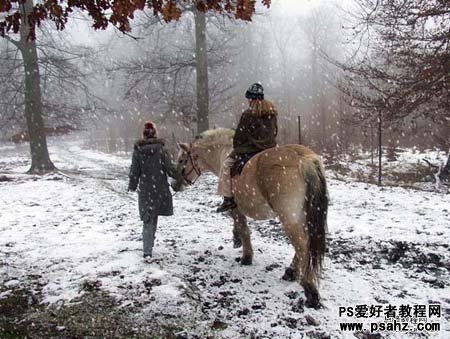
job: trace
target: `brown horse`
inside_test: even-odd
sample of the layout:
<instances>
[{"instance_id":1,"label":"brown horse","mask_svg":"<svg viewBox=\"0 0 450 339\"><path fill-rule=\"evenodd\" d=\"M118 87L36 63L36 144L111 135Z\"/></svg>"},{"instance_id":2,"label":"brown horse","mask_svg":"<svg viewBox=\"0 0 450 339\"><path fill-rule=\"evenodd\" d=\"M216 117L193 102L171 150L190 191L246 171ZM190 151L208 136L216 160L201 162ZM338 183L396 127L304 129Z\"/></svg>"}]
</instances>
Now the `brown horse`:
<instances>
[{"instance_id":1,"label":"brown horse","mask_svg":"<svg viewBox=\"0 0 450 339\"><path fill-rule=\"evenodd\" d=\"M323 166L319 156L306 147L299 145L285 145L265 150L253 157L245 166L241 174L232 179L233 192L238 208L232 214L243 244L242 264L251 264L253 255L249 229L246 222L245 216L260 220L278 217L282 224L283 228L295 250L295 254L290 266L282 278L286 280L299 280L305 291L307 306L319 307L319 295L316 285L318 281L326 248L326 224L328 201L326 184ZM218 175L222 164L232 148L233 131L226 129L216 129L203 132L199 138L190 144L179 144L178 165L187 184L193 184L202 172L208 171Z\"/></svg>"}]
</instances>

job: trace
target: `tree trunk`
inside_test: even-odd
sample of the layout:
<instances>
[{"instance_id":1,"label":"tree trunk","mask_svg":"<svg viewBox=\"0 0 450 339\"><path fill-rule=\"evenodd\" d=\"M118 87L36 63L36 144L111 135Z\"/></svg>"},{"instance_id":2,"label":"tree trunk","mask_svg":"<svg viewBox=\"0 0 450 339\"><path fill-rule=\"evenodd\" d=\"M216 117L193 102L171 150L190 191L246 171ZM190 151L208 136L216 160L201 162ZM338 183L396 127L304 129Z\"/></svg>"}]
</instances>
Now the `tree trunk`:
<instances>
[{"instance_id":1,"label":"tree trunk","mask_svg":"<svg viewBox=\"0 0 450 339\"><path fill-rule=\"evenodd\" d=\"M378 124L378 147L379 151L378 156L378 185L381 186L382 184L382 115L381 111L379 111Z\"/></svg>"},{"instance_id":2,"label":"tree trunk","mask_svg":"<svg viewBox=\"0 0 450 339\"><path fill-rule=\"evenodd\" d=\"M41 92L40 87L40 79L38 59L36 45L35 41L29 39L30 29L28 22L28 17L32 10L33 6L33 0L28 0L20 6L22 19L24 18L22 25L20 27L20 50L23 59L25 76L25 114L30 142L31 157L32 161L31 167L28 172L42 174L56 169L49 157L45 132L43 116L43 109Z\"/></svg>"},{"instance_id":3,"label":"tree trunk","mask_svg":"<svg viewBox=\"0 0 450 339\"><path fill-rule=\"evenodd\" d=\"M327 145L326 124L326 111L324 105L322 91L323 93L323 84L320 78L318 61L319 57L318 52L319 48L319 44L317 41L317 37L313 36L311 55L311 70L312 80L313 99L313 103L312 101L314 115L317 120L318 125L317 132L317 143L321 150L321 152L325 150Z\"/></svg>"},{"instance_id":4,"label":"tree trunk","mask_svg":"<svg viewBox=\"0 0 450 339\"><path fill-rule=\"evenodd\" d=\"M387 147L386 155L387 161L392 162L397 160L396 146L393 140L390 140Z\"/></svg>"},{"instance_id":5,"label":"tree trunk","mask_svg":"<svg viewBox=\"0 0 450 339\"><path fill-rule=\"evenodd\" d=\"M196 54L196 65L197 87L197 133L201 133L204 131L209 129L209 99L208 76L207 51L206 40L206 14L195 9L194 11L195 21Z\"/></svg>"}]
</instances>

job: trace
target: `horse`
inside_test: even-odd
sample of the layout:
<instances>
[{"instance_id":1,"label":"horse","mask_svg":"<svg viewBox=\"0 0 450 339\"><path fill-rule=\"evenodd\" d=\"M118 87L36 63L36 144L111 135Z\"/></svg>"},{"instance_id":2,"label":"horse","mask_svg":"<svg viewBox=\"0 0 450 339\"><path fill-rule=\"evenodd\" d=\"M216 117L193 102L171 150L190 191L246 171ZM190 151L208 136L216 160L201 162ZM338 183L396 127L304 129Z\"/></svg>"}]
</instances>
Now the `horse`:
<instances>
[{"instance_id":1,"label":"horse","mask_svg":"<svg viewBox=\"0 0 450 339\"><path fill-rule=\"evenodd\" d=\"M232 177L232 190L238 207L231 212L236 224L234 233L240 235L243 248L241 264L248 265L252 264L253 253L249 229L246 220L246 216L259 221L278 217L286 234L295 250L295 254L290 265L286 270L282 278L291 281L298 280L305 292L307 306L316 308L320 307L320 297L317 287L322 269L326 246L328 198L327 187L323 165L319 156L304 145L290 144L267 149L253 156L245 165L240 175ZM218 176L223 162L232 149L233 130L221 128L203 132L197 139L189 144L182 143L178 144L180 150L177 158L178 168L182 174L183 181L177 185L180 189L186 185L193 185L203 172L211 172Z\"/></svg>"}]
</instances>

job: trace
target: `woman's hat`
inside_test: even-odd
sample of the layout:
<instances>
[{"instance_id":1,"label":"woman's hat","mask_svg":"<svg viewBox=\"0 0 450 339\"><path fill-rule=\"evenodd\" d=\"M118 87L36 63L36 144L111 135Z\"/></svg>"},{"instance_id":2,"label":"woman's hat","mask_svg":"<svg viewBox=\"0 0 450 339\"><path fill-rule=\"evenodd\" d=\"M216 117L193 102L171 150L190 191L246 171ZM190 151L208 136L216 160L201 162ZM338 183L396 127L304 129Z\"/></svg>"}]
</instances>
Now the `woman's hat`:
<instances>
[{"instance_id":1,"label":"woman's hat","mask_svg":"<svg viewBox=\"0 0 450 339\"><path fill-rule=\"evenodd\" d=\"M149 138L156 137L156 129L153 123L154 122L148 121L144 124L144 128L143 133L144 138Z\"/></svg>"}]
</instances>

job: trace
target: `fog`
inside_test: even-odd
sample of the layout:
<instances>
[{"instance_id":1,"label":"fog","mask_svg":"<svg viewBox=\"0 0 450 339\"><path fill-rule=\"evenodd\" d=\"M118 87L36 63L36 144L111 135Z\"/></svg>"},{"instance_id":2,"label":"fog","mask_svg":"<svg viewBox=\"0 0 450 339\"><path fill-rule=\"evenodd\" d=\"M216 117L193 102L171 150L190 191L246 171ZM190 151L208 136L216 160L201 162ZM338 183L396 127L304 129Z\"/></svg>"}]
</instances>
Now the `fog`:
<instances>
[{"instance_id":1,"label":"fog","mask_svg":"<svg viewBox=\"0 0 450 339\"><path fill-rule=\"evenodd\" d=\"M301 115L304 138L309 138L317 144L323 128L322 123L327 123L320 114L332 117L336 108L336 92L333 87L335 69L319 56L319 50L336 55L344 48L338 37L342 36L339 20L332 14L337 10L333 3L312 6L309 2L302 3L276 2L269 10L260 9L251 23L236 22L219 16L207 15L207 30L210 101L210 127L234 127L240 114L246 108L245 91L252 82L259 82L264 86L267 99L274 101L280 113L280 137L283 142L296 142L298 138L297 118ZM115 79L108 83L106 96L120 88L126 88L127 93L118 108L124 116L133 116L140 123L132 125L137 127L143 120L151 119L173 131L173 121L190 131L183 137L188 138L195 134L195 48L193 16L188 14L179 22L166 25L156 24L145 28L140 24L148 18L138 18L137 28L133 33L137 40L111 32L107 48L111 67L117 69L107 73ZM123 73L122 69L132 67L133 77ZM133 72L140 67L143 73L138 75ZM325 128L331 129L333 125L330 120Z\"/></svg>"},{"instance_id":2,"label":"fog","mask_svg":"<svg viewBox=\"0 0 450 339\"><path fill-rule=\"evenodd\" d=\"M110 26L105 30L96 31L90 27L91 21L82 13L75 13L65 31L58 33L52 23L44 23L37 33L37 43L40 60L41 85L48 126L69 125L84 132L91 142L129 150L134 140L140 137L143 123L148 120L154 121L163 137L169 139L172 144L179 141L190 141L198 132L197 119L196 40L194 14L188 10L178 22L167 23L149 13L141 13L134 19L131 33L125 34ZM264 86L266 98L274 102L279 114L279 143L303 142L319 151L336 144L367 143L374 136L368 130L344 125L345 118L351 108L343 93L338 88L343 72L336 64L344 62L364 45L363 39L355 44L353 37L350 2L282 0L274 1L270 9L259 7L251 22L238 21L223 15L207 13L206 30L209 100L209 127L235 127L240 115L247 106L244 93L252 83L259 82ZM4 62L0 74L3 87L1 137L7 138L26 129L23 107L21 61L12 44L5 39L0 39L0 48ZM408 143L408 138L396 135L400 143Z\"/></svg>"}]
</instances>

